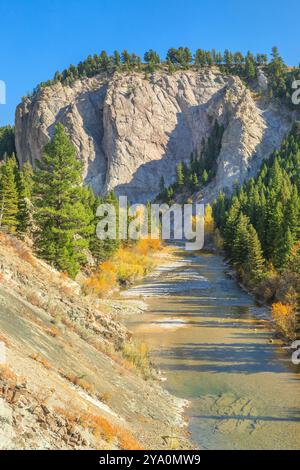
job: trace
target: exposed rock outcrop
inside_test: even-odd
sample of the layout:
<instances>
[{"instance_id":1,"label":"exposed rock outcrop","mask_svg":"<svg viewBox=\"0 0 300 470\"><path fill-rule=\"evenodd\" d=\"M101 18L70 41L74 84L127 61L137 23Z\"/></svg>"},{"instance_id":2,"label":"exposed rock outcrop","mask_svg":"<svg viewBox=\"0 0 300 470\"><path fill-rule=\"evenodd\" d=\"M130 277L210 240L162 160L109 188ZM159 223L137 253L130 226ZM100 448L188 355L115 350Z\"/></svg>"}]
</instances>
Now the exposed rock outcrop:
<instances>
[{"instance_id":1,"label":"exposed rock outcrop","mask_svg":"<svg viewBox=\"0 0 300 470\"><path fill-rule=\"evenodd\" d=\"M166 72L156 72L148 78L140 73L116 73L110 77L102 76L80 79L70 86L64 86L60 83L40 90L36 97L24 101L16 110L16 142L18 157L21 163L27 160L33 162L41 157L42 149L52 134L56 123L61 122L65 125L77 150L78 156L84 163L84 177L99 195L114 188L119 194L127 194L131 200L141 201L153 198L159 192L159 181L162 174L166 184L173 182L178 161L188 161L193 150L201 150L202 141L209 136L215 119L225 126L216 179L206 193L208 198L223 187L231 188L235 179L241 181L249 175L255 173L262 159L280 144L291 123L289 113L271 104L266 104L254 98L238 77L230 77L220 73L217 69L203 71L180 71L171 75Z\"/></svg>"}]
</instances>

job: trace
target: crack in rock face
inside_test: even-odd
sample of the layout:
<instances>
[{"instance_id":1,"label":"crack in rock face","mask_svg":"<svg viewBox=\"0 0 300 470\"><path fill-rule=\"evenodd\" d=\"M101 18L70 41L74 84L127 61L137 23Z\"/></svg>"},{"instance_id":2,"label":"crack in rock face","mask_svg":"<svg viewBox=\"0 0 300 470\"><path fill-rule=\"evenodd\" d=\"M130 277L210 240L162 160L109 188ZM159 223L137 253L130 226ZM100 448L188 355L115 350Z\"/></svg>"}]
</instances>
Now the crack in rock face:
<instances>
[{"instance_id":1,"label":"crack in rock face","mask_svg":"<svg viewBox=\"0 0 300 470\"><path fill-rule=\"evenodd\" d=\"M28 160L32 163L41 158L44 146L53 134L55 124L60 122L65 126L76 149L78 157L84 164L84 177L98 195L114 189L118 195L127 195L132 202L143 202L153 199L159 192L160 177L163 176L167 186L175 181L177 164L181 161L188 162L192 151L201 151L204 142L210 135L216 119L225 128L218 160L216 177L204 192L204 198L211 201L221 189L231 190L236 180L240 182L256 174L262 160L278 147L291 126L291 117L289 112L258 99L244 86L239 78L223 75L216 69L204 71L179 71L171 75L163 71L154 73L149 79L138 73L115 73L111 76L101 75L91 78L81 78L68 87L58 83L40 90L34 98L25 100L16 110L16 143L18 158L21 164Z\"/></svg>"}]
</instances>

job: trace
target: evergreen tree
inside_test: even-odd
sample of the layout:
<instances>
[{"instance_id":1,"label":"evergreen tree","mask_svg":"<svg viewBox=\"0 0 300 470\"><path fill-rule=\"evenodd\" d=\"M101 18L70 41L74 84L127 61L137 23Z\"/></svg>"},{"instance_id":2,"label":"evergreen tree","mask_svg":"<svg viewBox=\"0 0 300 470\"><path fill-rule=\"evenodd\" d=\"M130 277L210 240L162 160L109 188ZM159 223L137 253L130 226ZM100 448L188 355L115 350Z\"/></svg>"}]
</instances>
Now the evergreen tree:
<instances>
[{"instance_id":1,"label":"evergreen tree","mask_svg":"<svg viewBox=\"0 0 300 470\"><path fill-rule=\"evenodd\" d=\"M160 58L157 52L152 49L151 49L145 53L144 58L145 62L149 64L151 63L155 65L160 63Z\"/></svg>"},{"instance_id":2,"label":"evergreen tree","mask_svg":"<svg viewBox=\"0 0 300 470\"><path fill-rule=\"evenodd\" d=\"M120 67L121 63L121 60L119 52L116 50L115 52L114 50L113 60L114 64L117 68Z\"/></svg>"},{"instance_id":3,"label":"evergreen tree","mask_svg":"<svg viewBox=\"0 0 300 470\"><path fill-rule=\"evenodd\" d=\"M169 74L173 74L174 73L176 69L172 61L168 58L167 61L168 68L168 72Z\"/></svg>"},{"instance_id":4,"label":"evergreen tree","mask_svg":"<svg viewBox=\"0 0 300 470\"><path fill-rule=\"evenodd\" d=\"M221 193L214 205L213 211L216 225L220 229L224 239L224 248L229 258L236 263L246 273L251 273L250 280L258 282L262 275L264 262L261 253L261 246L267 263L271 263L280 272L290 268L294 273L297 268L297 263L293 265L290 257L297 256L298 252L295 247L299 238L300 210L299 194L300 186L300 181L298 177L300 166L300 135L296 125L282 144L281 149L273 152L269 159L264 161L256 179L251 178L240 188L236 187L232 197L226 199ZM247 260L241 244L247 239L246 234L247 230L249 234L248 248L252 254ZM242 213L250 219L248 224L240 214Z\"/></svg>"},{"instance_id":5,"label":"evergreen tree","mask_svg":"<svg viewBox=\"0 0 300 470\"><path fill-rule=\"evenodd\" d=\"M69 273L73 278L78 273L81 264L86 261L85 251L88 247L88 237L93 229L90 213L86 211L83 201L84 197L82 182L82 164L76 159L75 150L62 125L58 124L55 128L55 133L51 142L45 146L42 160L37 163L37 169L34 179L35 212L34 216L37 229L35 236L35 249L39 255L60 270Z\"/></svg>"},{"instance_id":6,"label":"evergreen tree","mask_svg":"<svg viewBox=\"0 0 300 470\"><path fill-rule=\"evenodd\" d=\"M100 59L99 64L102 69L106 71L107 71L110 63L110 60L108 56L106 51L104 50L103 50L100 55Z\"/></svg>"},{"instance_id":7,"label":"evergreen tree","mask_svg":"<svg viewBox=\"0 0 300 470\"><path fill-rule=\"evenodd\" d=\"M241 52L236 52L234 55L234 64L239 67L243 64L244 60L244 58Z\"/></svg>"},{"instance_id":8,"label":"evergreen tree","mask_svg":"<svg viewBox=\"0 0 300 470\"><path fill-rule=\"evenodd\" d=\"M165 182L163 174L160 179L160 183L159 187L160 193L163 193L165 190Z\"/></svg>"},{"instance_id":9,"label":"evergreen tree","mask_svg":"<svg viewBox=\"0 0 300 470\"><path fill-rule=\"evenodd\" d=\"M197 191L199 188L199 180L197 174L194 172L192 175L192 179L193 191Z\"/></svg>"},{"instance_id":10,"label":"evergreen tree","mask_svg":"<svg viewBox=\"0 0 300 470\"><path fill-rule=\"evenodd\" d=\"M232 239L231 258L233 263L237 268L241 268L244 264L248 254L249 233L248 231L249 221L248 217L241 213L236 220L236 225L233 240Z\"/></svg>"},{"instance_id":11,"label":"evergreen tree","mask_svg":"<svg viewBox=\"0 0 300 470\"><path fill-rule=\"evenodd\" d=\"M18 225L18 194L16 182L15 177L16 165L17 167L16 161L14 157L11 157L6 163L2 165L1 169L0 178L0 229L5 229L11 233L15 233Z\"/></svg>"},{"instance_id":12,"label":"evergreen tree","mask_svg":"<svg viewBox=\"0 0 300 470\"><path fill-rule=\"evenodd\" d=\"M224 61L226 66L230 67L232 66L234 62L234 58L232 52L230 52L227 48L224 52Z\"/></svg>"},{"instance_id":13,"label":"evergreen tree","mask_svg":"<svg viewBox=\"0 0 300 470\"><path fill-rule=\"evenodd\" d=\"M208 180L208 174L206 170L204 170L202 176L202 181L203 185L207 185L206 184Z\"/></svg>"},{"instance_id":14,"label":"evergreen tree","mask_svg":"<svg viewBox=\"0 0 300 470\"><path fill-rule=\"evenodd\" d=\"M197 50L195 54L195 65L199 67L201 67L205 66L206 62L206 60L205 51L201 49L197 49Z\"/></svg>"},{"instance_id":15,"label":"evergreen tree","mask_svg":"<svg viewBox=\"0 0 300 470\"><path fill-rule=\"evenodd\" d=\"M261 244L258 236L256 231L252 225L253 224L249 224L248 231L248 249L247 260L244 262L248 268L252 282L256 283L262 280L264 274L265 266L265 258L264 260Z\"/></svg>"},{"instance_id":16,"label":"evergreen tree","mask_svg":"<svg viewBox=\"0 0 300 470\"><path fill-rule=\"evenodd\" d=\"M243 214L240 214L235 231L235 235L232 248L232 259L234 264L243 278L245 276L244 281L257 283L262 279L264 272L264 266L265 262L264 260L260 242L254 227L250 223L249 218Z\"/></svg>"},{"instance_id":17,"label":"evergreen tree","mask_svg":"<svg viewBox=\"0 0 300 470\"><path fill-rule=\"evenodd\" d=\"M24 180L25 196L29 199L31 199L33 187L33 169L31 164L27 160L24 164L21 171L22 171L22 175Z\"/></svg>"},{"instance_id":18,"label":"evergreen tree","mask_svg":"<svg viewBox=\"0 0 300 470\"><path fill-rule=\"evenodd\" d=\"M256 70L255 63L253 59L247 55L245 62L245 70L246 78L250 80L253 80L256 76Z\"/></svg>"},{"instance_id":19,"label":"evergreen tree","mask_svg":"<svg viewBox=\"0 0 300 470\"><path fill-rule=\"evenodd\" d=\"M17 216L18 224L18 234L23 237L28 234L31 224L31 204L30 200L31 194L32 183L29 179L29 173L26 173L28 166L26 166L25 171L16 169L15 174L15 179L17 188L18 196L18 212Z\"/></svg>"},{"instance_id":20,"label":"evergreen tree","mask_svg":"<svg viewBox=\"0 0 300 470\"><path fill-rule=\"evenodd\" d=\"M223 57L221 53L219 51L216 55L216 64L220 66L223 62Z\"/></svg>"},{"instance_id":21,"label":"evergreen tree","mask_svg":"<svg viewBox=\"0 0 300 470\"><path fill-rule=\"evenodd\" d=\"M223 192L220 192L217 199L215 201L213 205L213 216L215 223L216 227L219 229L225 225L225 221L227 206L227 201Z\"/></svg>"},{"instance_id":22,"label":"evergreen tree","mask_svg":"<svg viewBox=\"0 0 300 470\"><path fill-rule=\"evenodd\" d=\"M119 210L118 201L116 195L112 192L108 193L104 198L95 197L90 189L90 196L86 202L86 205L88 208L93 207L92 214L94 214L93 223L93 232L90 241L89 247L94 258L97 264L99 264L104 261L110 258L120 246L120 243L118 235L118 227L117 230L117 239L115 240L108 239L102 240L97 237L96 232L97 225L99 221L98 217L96 217L97 209L101 203L106 204L106 203L115 205L117 216L118 218L118 208Z\"/></svg>"},{"instance_id":23,"label":"evergreen tree","mask_svg":"<svg viewBox=\"0 0 300 470\"><path fill-rule=\"evenodd\" d=\"M167 202L170 206L173 202L174 194L174 190L172 186L171 185L168 189L167 187Z\"/></svg>"},{"instance_id":24,"label":"evergreen tree","mask_svg":"<svg viewBox=\"0 0 300 470\"><path fill-rule=\"evenodd\" d=\"M232 203L226 215L226 220L224 225L222 228L222 234L224 237L224 247L227 254L231 257L233 253L233 243L235 239L236 235L237 222L240 214L240 203L237 197L235 196L232 201Z\"/></svg>"},{"instance_id":25,"label":"evergreen tree","mask_svg":"<svg viewBox=\"0 0 300 470\"><path fill-rule=\"evenodd\" d=\"M290 228L285 229L287 230L281 229L281 237L278 237L279 242L276 246L274 252L273 259L274 265L279 271L283 271L286 267L289 260L292 248L295 242L295 239L291 232Z\"/></svg>"},{"instance_id":26,"label":"evergreen tree","mask_svg":"<svg viewBox=\"0 0 300 470\"><path fill-rule=\"evenodd\" d=\"M185 181L184 174L184 166L182 162L178 162L180 163L177 166L177 184L180 190L181 189L182 189L184 185Z\"/></svg>"},{"instance_id":27,"label":"evergreen tree","mask_svg":"<svg viewBox=\"0 0 300 470\"><path fill-rule=\"evenodd\" d=\"M15 153L15 132L14 127L8 126L4 126L6 127L0 127L0 160Z\"/></svg>"},{"instance_id":28,"label":"evergreen tree","mask_svg":"<svg viewBox=\"0 0 300 470\"><path fill-rule=\"evenodd\" d=\"M127 50L126 49L124 50L123 51L121 55L121 60L124 65L128 67L129 66L130 66L131 61L131 57Z\"/></svg>"},{"instance_id":29,"label":"evergreen tree","mask_svg":"<svg viewBox=\"0 0 300 470\"><path fill-rule=\"evenodd\" d=\"M296 238L300 235L300 226L299 228L300 221L300 201L297 188L295 185L293 185L290 197L287 202L285 207L284 214L284 222L288 227L293 237Z\"/></svg>"},{"instance_id":30,"label":"evergreen tree","mask_svg":"<svg viewBox=\"0 0 300 470\"><path fill-rule=\"evenodd\" d=\"M288 266L287 266L289 271L296 273L300 280L300 241L298 241L293 247L290 254L288 262Z\"/></svg>"}]
</instances>

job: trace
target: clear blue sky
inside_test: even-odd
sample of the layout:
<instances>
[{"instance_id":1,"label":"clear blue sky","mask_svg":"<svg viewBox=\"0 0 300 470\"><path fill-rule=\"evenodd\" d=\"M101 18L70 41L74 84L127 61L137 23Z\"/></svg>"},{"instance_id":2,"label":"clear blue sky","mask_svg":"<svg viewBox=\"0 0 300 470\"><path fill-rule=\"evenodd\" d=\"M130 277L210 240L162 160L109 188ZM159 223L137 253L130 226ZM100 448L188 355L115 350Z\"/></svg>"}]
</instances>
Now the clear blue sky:
<instances>
[{"instance_id":1,"label":"clear blue sky","mask_svg":"<svg viewBox=\"0 0 300 470\"><path fill-rule=\"evenodd\" d=\"M299 0L274 1L268 0L127 0L0 0L0 16L1 20L0 33L0 80L6 81L7 91L7 105L0 105L0 125L13 123L15 107L20 101L21 97L34 88L36 84L52 77L56 70L62 70L72 63L76 64L90 54L98 53L105 48L110 54L116 49L121 50L126 48L131 52L141 53L150 48L155 48L163 57L169 47L188 46L194 51L197 47L209 49L213 48L260 52L270 52L272 45L277 45L286 62L292 65L298 64L300 60L300 33L299 22L300 4Z\"/></svg>"}]
</instances>

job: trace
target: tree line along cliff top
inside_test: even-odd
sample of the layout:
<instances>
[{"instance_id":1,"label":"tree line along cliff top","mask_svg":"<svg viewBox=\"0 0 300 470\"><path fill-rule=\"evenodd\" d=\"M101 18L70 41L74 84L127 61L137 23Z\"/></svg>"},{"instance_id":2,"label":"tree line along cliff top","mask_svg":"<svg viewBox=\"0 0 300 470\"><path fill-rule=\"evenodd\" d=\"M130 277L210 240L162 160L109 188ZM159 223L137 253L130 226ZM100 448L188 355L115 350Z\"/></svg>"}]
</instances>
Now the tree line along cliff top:
<instances>
[{"instance_id":1,"label":"tree line along cliff top","mask_svg":"<svg viewBox=\"0 0 300 470\"><path fill-rule=\"evenodd\" d=\"M269 84L268 92L271 98L276 97L284 100L289 106L293 106L290 98L292 93L292 82L300 76L299 67L287 67L277 48L273 46L270 60L265 52L255 54L249 51L244 56L240 51L232 52L227 49L222 53L213 49L212 51L197 49L194 54L186 47L179 47L178 49L170 48L167 53L166 57L163 61L158 53L152 49L145 53L143 59L135 53L130 53L125 49L122 53L115 51L110 57L104 49L100 54L90 55L76 66L71 65L61 72L57 71L52 79L41 83L24 99L34 97L40 89L60 82L66 85L70 85L78 79L85 77L92 77L102 73L112 74L114 72L128 72L132 71L145 73L146 77L158 70L163 70L170 74L180 70L199 70L217 66L221 72L239 76L246 84L250 84L257 78L259 69L263 71L268 78Z\"/></svg>"}]
</instances>

